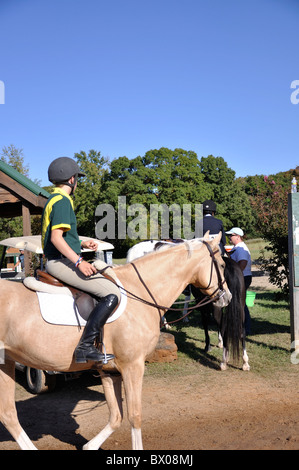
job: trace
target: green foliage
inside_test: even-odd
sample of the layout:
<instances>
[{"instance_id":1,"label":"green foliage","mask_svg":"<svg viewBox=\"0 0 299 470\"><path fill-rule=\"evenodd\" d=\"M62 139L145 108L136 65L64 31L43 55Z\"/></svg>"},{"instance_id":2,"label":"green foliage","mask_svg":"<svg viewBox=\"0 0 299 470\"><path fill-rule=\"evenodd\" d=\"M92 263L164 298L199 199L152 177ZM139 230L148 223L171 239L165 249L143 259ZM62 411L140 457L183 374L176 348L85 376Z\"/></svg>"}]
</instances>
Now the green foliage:
<instances>
[{"instance_id":1,"label":"green foliage","mask_svg":"<svg viewBox=\"0 0 299 470\"><path fill-rule=\"evenodd\" d=\"M100 152L96 152L95 150L90 150L88 155L83 151L74 155L80 168L86 175L83 181L79 181L77 189L75 193L74 201L78 227L78 232L82 235L93 237L95 236L95 209L103 200L103 190L102 192L103 179L108 170L107 169L108 160L101 156Z\"/></svg>"},{"instance_id":2,"label":"green foliage","mask_svg":"<svg viewBox=\"0 0 299 470\"><path fill-rule=\"evenodd\" d=\"M251 203L256 216L257 227L262 237L269 243L264 250L271 252L270 258L263 253L259 260L263 268L269 272L269 281L281 289L283 293L287 295L289 290L288 282L289 278L288 251L288 217L287 213L288 197L290 182L280 178L283 184L277 184L275 180L271 177L264 177L263 179L259 178L258 183L254 189L254 194L251 198Z\"/></svg>"},{"instance_id":3,"label":"green foliage","mask_svg":"<svg viewBox=\"0 0 299 470\"><path fill-rule=\"evenodd\" d=\"M17 149L14 145L10 145L10 146L2 148L2 152L0 156L0 159L11 166L22 174L28 177L29 167L24 164L23 149ZM14 218L0 218L0 239L2 240L6 238L18 236L22 236L23 232L22 223L22 217L18 217Z\"/></svg>"},{"instance_id":4,"label":"green foliage","mask_svg":"<svg viewBox=\"0 0 299 470\"><path fill-rule=\"evenodd\" d=\"M245 233L249 233L253 231L254 223L254 219L251 208L249 199L244 190L243 179L235 179L235 172L227 166L227 164L222 157L214 157L210 155L207 157L202 157L201 162L202 173L204 176L204 182L210 189L211 197L217 205L217 215L223 222L225 229L228 230L234 226L242 227Z\"/></svg>"},{"instance_id":5,"label":"green foliage","mask_svg":"<svg viewBox=\"0 0 299 470\"><path fill-rule=\"evenodd\" d=\"M223 158L210 156L199 160L195 152L182 149L169 150L167 147L148 151L143 157L139 156L130 160L124 156L111 162L110 171L105 178L105 186L104 191L107 202L111 203L117 209L118 196L122 195L126 197L127 206L138 203L143 204L150 215L150 204L166 204L169 208L173 204L177 204L182 208L184 204L191 205L192 224L190 229L194 230L195 222L195 205L201 205L205 199L213 199L217 204L217 215L224 221L224 225L228 230L233 225L240 225L247 231L251 231L254 221L248 197L240 181L235 180L235 172L229 168ZM128 241L120 243L128 249ZM172 218L170 213L170 227L172 227ZM117 246L119 241L114 241ZM183 237L183 233L179 236Z\"/></svg>"},{"instance_id":6,"label":"green foliage","mask_svg":"<svg viewBox=\"0 0 299 470\"><path fill-rule=\"evenodd\" d=\"M23 149L17 149L12 143L10 146L2 148L2 154L0 155L0 159L6 163L25 176L29 177L29 166L25 165L24 162Z\"/></svg>"},{"instance_id":7,"label":"green foliage","mask_svg":"<svg viewBox=\"0 0 299 470\"><path fill-rule=\"evenodd\" d=\"M173 204L196 203L200 200L209 197L211 193L204 184L203 176L201 172L200 164L195 153L186 151L179 149L171 150L166 148L162 148L158 150L150 150L142 157L139 156L131 160L126 157L121 157L115 160L111 163L109 176L107 179L107 186L114 182L113 191L120 195L127 196L127 204L140 203L147 205L157 203ZM110 192L108 186L106 191Z\"/></svg>"}]
</instances>

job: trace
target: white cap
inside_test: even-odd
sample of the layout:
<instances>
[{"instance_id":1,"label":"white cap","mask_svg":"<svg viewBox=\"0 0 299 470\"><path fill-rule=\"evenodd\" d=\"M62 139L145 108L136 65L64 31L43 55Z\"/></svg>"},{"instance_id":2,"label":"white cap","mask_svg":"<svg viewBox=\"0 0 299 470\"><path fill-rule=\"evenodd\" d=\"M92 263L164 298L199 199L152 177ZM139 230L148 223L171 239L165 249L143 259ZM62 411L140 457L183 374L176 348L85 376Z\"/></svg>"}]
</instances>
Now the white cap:
<instances>
[{"instance_id":1,"label":"white cap","mask_svg":"<svg viewBox=\"0 0 299 470\"><path fill-rule=\"evenodd\" d=\"M230 231L226 232L227 235L234 234L241 236L245 235L244 234L243 230L242 229L237 227L233 227Z\"/></svg>"}]
</instances>

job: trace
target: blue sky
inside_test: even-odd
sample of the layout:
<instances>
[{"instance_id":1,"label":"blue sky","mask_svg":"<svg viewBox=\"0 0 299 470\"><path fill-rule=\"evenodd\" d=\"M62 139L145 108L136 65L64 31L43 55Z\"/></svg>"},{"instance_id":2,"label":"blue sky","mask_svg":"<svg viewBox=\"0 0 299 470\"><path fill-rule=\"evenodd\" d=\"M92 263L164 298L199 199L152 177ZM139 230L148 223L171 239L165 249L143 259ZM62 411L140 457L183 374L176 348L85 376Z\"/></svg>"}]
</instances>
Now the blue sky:
<instances>
[{"instance_id":1,"label":"blue sky","mask_svg":"<svg viewBox=\"0 0 299 470\"><path fill-rule=\"evenodd\" d=\"M298 46L299 42L299 0L27 0L0 0L0 80L4 85L5 104L0 104L0 149L11 144L23 149L25 163L29 165L30 177L48 185L47 168L52 160L60 156L73 156L76 151L95 149L111 159L124 155L133 158L151 149L163 147L193 150L199 157L211 154L222 157L238 176L275 173L299 166L299 104L291 103L291 83L299 78Z\"/></svg>"}]
</instances>

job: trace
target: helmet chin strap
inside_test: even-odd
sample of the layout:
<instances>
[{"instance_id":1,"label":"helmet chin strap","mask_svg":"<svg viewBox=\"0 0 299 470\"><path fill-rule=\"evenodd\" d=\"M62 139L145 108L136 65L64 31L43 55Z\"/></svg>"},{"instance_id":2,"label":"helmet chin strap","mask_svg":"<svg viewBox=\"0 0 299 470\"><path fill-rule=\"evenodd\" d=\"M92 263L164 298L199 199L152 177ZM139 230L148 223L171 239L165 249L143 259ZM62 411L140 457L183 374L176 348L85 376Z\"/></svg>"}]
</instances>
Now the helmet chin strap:
<instances>
[{"instance_id":1,"label":"helmet chin strap","mask_svg":"<svg viewBox=\"0 0 299 470\"><path fill-rule=\"evenodd\" d=\"M64 184L70 187L72 191L71 192L70 194L72 195L74 194L74 190L78 180L78 174L74 175L74 183L72 184L68 182L65 182Z\"/></svg>"}]
</instances>

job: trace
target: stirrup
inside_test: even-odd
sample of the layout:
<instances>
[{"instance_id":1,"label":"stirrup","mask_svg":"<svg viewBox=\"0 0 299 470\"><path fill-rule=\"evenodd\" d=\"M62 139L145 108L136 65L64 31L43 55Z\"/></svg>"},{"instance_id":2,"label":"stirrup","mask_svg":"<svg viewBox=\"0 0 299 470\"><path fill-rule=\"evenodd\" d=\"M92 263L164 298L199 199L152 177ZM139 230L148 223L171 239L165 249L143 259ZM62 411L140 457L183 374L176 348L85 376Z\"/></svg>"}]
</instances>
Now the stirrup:
<instances>
[{"instance_id":1,"label":"stirrup","mask_svg":"<svg viewBox=\"0 0 299 470\"><path fill-rule=\"evenodd\" d=\"M107 364L109 360L111 360L115 358L115 356L111 354L106 354L106 350L103 352L99 351L94 347L89 349L89 351L83 349L83 350L79 347L75 350L74 354L74 358L76 363L87 363L88 361L99 362L103 364Z\"/></svg>"},{"instance_id":2,"label":"stirrup","mask_svg":"<svg viewBox=\"0 0 299 470\"><path fill-rule=\"evenodd\" d=\"M111 354L107 354L106 351L106 349L104 343L102 343L102 352L104 356L104 359L102 360L102 364L104 364L104 365L108 363L108 361L115 358L115 356Z\"/></svg>"}]
</instances>

